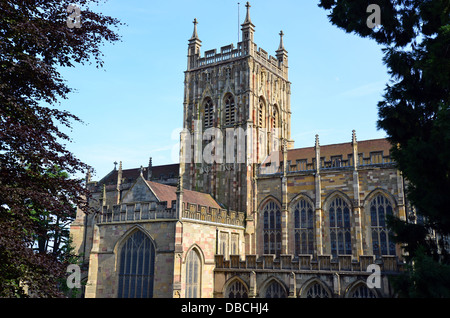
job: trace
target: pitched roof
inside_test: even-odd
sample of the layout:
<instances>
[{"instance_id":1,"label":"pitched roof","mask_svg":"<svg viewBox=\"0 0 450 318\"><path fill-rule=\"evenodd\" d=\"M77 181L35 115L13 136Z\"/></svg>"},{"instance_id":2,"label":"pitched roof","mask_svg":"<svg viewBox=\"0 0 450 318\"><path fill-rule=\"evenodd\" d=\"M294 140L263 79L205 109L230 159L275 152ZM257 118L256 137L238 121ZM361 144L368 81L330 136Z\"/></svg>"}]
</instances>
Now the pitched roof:
<instances>
[{"instance_id":1,"label":"pitched roof","mask_svg":"<svg viewBox=\"0 0 450 318\"><path fill-rule=\"evenodd\" d=\"M363 153L365 157L369 156L370 152L378 151L382 151L384 156L389 155L390 151L391 145L387 139L381 138L383 139L378 139L358 141L358 153ZM344 143L325 145L320 145L320 156L325 158L325 160L330 160L332 156L341 155L345 158L348 154L352 154L353 149L351 141L346 143ZM303 148L299 148L293 149L288 150L287 159L292 161L290 162L295 162L295 160L304 159L308 159L309 163L315 156L315 147L307 147Z\"/></svg>"},{"instance_id":2,"label":"pitched roof","mask_svg":"<svg viewBox=\"0 0 450 318\"><path fill-rule=\"evenodd\" d=\"M152 166L152 179L159 179L161 176L174 178L178 178L179 174L179 164L170 164L166 165ZM135 168L131 169L122 169L122 178L127 182L136 179L140 174L140 168ZM117 184L118 170L113 170L97 183L99 184L103 184L107 185L112 184ZM146 176L148 167L143 167L143 175Z\"/></svg>"},{"instance_id":3,"label":"pitched roof","mask_svg":"<svg viewBox=\"0 0 450 318\"><path fill-rule=\"evenodd\" d=\"M200 205L219 209L220 207L219 205L210 194L194 191L183 189L183 201L187 203L196 204ZM167 206L171 208L172 201L176 200L176 192L177 188L173 186L166 185L159 183L151 181L146 181L154 193L160 201L167 201Z\"/></svg>"}]
</instances>

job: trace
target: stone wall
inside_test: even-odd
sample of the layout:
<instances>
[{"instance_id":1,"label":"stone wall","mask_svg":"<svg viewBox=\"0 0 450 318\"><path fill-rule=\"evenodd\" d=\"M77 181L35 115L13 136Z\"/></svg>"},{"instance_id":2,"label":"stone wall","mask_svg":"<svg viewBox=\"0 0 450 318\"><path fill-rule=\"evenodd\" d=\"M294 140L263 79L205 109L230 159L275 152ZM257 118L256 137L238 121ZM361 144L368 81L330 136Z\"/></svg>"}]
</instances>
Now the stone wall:
<instances>
[{"instance_id":1,"label":"stone wall","mask_svg":"<svg viewBox=\"0 0 450 318\"><path fill-rule=\"evenodd\" d=\"M379 286L370 289L369 294L373 297L393 297L388 277L398 274L403 268L403 264L398 262L396 257L384 257L380 260L375 260L374 256L360 256L359 261L352 261L351 256L341 256L334 261L330 255L321 255L314 259L309 255L300 255L296 258L292 255L281 255L280 259L272 255L248 255L244 258L234 254L227 259L222 255L216 255L215 260L216 266L214 271L215 277L214 293L215 297L228 297L227 293L230 286L237 281L241 282L247 290L249 297L265 297L267 288L271 283L276 282L285 293L285 297L306 297L309 287L316 283L323 287L328 297L353 297L357 287L367 287L367 281L372 272L366 270L370 264L376 264L380 270Z\"/></svg>"}]
</instances>

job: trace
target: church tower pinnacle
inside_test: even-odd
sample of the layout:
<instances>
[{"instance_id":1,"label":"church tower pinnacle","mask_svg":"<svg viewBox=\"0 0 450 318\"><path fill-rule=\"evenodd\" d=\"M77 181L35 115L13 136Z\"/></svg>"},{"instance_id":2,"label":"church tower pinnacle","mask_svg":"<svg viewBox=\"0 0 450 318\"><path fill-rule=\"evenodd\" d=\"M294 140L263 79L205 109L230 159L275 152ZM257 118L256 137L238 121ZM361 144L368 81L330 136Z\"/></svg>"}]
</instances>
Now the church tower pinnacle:
<instances>
[{"instance_id":1,"label":"church tower pinnacle","mask_svg":"<svg viewBox=\"0 0 450 318\"><path fill-rule=\"evenodd\" d=\"M244 54L251 54L251 51L253 47L252 43L254 42L254 37L255 25L251 22L250 13L250 5L247 1L246 6L247 10L246 17L241 29L242 31L242 38Z\"/></svg>"},{"instance_id":2,"label":"church tower pinnacle","mask_svg":"<svg viewBox=\"0 0 450 318\"><path fill-rule=\"evenodd\" d=\"M279 34L280 36L280 42L278 50L276 52L276 56L278 61L280 65L282 64L287 67L288 65L288 57L287 53L288 53L284 47L283 38L284 34L282 30L281 30Z\"/></svg>"},{"instance_id":3,"label":"church tower pinnacle","mask_svg":"<svg viewBox=\"0 0 450 318\"><path fill-rule=\"evenodd\" d=\"M197 27L198 22L196 18L193 20L194 28L192 36L189 40L188 49L188 62L187 69L189 70L195 67L196 65L195 63L198 58L200 54L201 41L198 36Z\"/></svg>"}]
</instances>

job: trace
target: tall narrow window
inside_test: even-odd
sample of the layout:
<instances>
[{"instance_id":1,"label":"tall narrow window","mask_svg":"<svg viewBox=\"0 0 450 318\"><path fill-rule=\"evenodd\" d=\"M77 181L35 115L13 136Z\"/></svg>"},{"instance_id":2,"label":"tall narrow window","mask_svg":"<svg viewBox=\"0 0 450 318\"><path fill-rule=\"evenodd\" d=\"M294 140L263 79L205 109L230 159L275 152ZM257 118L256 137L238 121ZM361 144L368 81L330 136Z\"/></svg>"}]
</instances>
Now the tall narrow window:
<instances>
[{"instance_id":1,"label":"tall narrow window","mask_svg":"<svg viewBox=\"0 0 450 318\"><path fill-rule=\"evenodd\" d=\"M264 98L260 98L259 100L258 111L258 125L261 129L262 128L264 127L265 119L265 103L263 99Z\"/></svg>"},{"instance_id":2,"label":"tall narrow window","mask_svg":"<svg viewBox=\"0 0 450 318\"><path fill-rule=\"evenodd\" d=\"M264 244L264 254L274 254L279 256L281 252L281 214L280 207L273 201L269 201L265 206L263 210L264 226L263 232Z\"/></svg>"},{"instance_id":3,"label":"tall narrow window","mask_svg":"<svg viewBox=\"0 0 450 318\"><path fill-rule=\"evenodd\" d=\"M351 230L350 213L350 209L347 203L341 197L336 197L331 203L329 207L330 236L331 244L331 253L333 256L342 255L347 255L352 254Z\"/></svg>"},{"instance_id":4,"label":"tall narrow window","mask_svg":"<svg viewBox=\"0 0 450 318\"><path fill-rule=\"evenodd\" d=\"M273 121L273 128L280 128L279 119L279 113L277 105L274 105L273 110L273 115L272 113Z\"/></svg>"},{"instance_id":5,"label":"tall narrow window","mask_svg":"<svg viewBox=\"0 0 450 318\"><path fill-rule=\"evenodd\" d=\"M235 104L233 96L230 94L229 93L225 99L225 125L231 125L235 123Z\"/></svg>"},{"instance_id":6,"label":"tall narrow window","mask_svg":"<svg viewBox=\"0 0 450 318\"><path fill-rule=\"evenodd\" d=\"M207 98L204 102L204 128L208 128L213 126L213 117L214 113L212 100L209 98Z\"/></svg>"},{"instance_id":7,"label":"tall narrow window","mask_svg":"<svg viewBox=\"0 0 450 318\"><path fill-rule=\"evenodd\" d=\"M200 298L200 284L201 278L200 280L201 270L201 263L200 258L197 251L192 248L187 257L186 262L186 289L185 293L187 298Z\"/></svg>"},{"instance_id":8,"label":"tall narrow window","mask_svg":"<svg viewBox=\"0 0 450 318\"><path fill-rule=\"evenodd\" d=\"M295 254L313 254L314 248L314 214L312 206L309 202L304 199L301 199L295 204L294 209L294 225L295 247Z\"/></svg>"},{"instance_id":9,"label":"tall narrow window","mask_svg":"<svg viewBox=\"0 0 450 318\"><path fill-rule=\"evenodd\" d=\"M155 261L155 250L150 238L141 231L135 231L127 240L121 249L119 257L119 268L118 279L119 277L118 294L118 298L148 298L153 296L154 265Z\"/></svg>"},{"instance_id":10,"label":"tall narrow window","mask_svg":"<svg viewBox=\"0 0 450 318\"><path fill-rule=\"evenodd\" d=\"M392 234L388 229L386 223L386 217L393 214L393 209L391 204L389 200L383 195L379 194L371 201L370 206L371 225L372 243L373 253L378 256L385 255L395 255L395 243L391 240Z\"/></svg>"}]
</instances>

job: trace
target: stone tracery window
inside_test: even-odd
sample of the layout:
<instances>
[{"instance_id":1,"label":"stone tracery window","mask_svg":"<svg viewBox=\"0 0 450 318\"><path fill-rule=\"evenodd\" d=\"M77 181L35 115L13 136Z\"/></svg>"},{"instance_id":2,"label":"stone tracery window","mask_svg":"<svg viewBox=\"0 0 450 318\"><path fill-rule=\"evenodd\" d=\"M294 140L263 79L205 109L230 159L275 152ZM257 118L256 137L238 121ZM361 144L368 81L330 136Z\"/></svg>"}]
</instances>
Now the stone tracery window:
<instances>
[{"instance_id":1,"label":"stone tracery window","mask_svg":"<svg viewBox=\"0 0 450 318\"><path fill-rule=\"evenodd\" d=\"M313 254L314 250L314 213L312 205L304 199L300 199L293 207L294 215L294 225L295 247L295 254Z\"/></svg>"},{"instance_id":2,"label":"stone tracery window","mask_svg":"<svg viewBox=\"0 0 450 318\"><path fill-rule=\"evenodd\" d=\"M225 98L225 125L231 125L235 123L235 104L234 97L230 94L228 94Z\"/></svg>"},{"instance_id":3,"label":"stone tracery window","mask_svg":"<svg viewBox=\"0 0 450 318\"><path fill-rule=\"evenodd\" d=\"M128 238L121 248L119 256L118 289L118 298L149 298L153 296L154 271L155 255L155 250L152 241L146 234L141 231L136 231Z\"/></svg>"},{"instance_id":4,"label":"stone tracery window","mask_svg":"<svg viewBox=\"0 0 450 318\"><path fill-rule=\"evenodd\" d=\"M258 116L257 120L258 125L260 128L264 128L265 126L265 103L263 98L261 97L259 100L258 108L258 112L257 116Z\"/></svg>"},{"instance_id":5,"label":"stone tracery window","mask_svg":"<svg viewBox=\"0 0 450 318\"><path fill-rule=\"evenodd\" d=\"M275 281L272 281L265 291L265 298L285 298L287 297L285 289L281 286L281 284Z\"/></svg>"},{"instance_id":6,"label":"stone tracery window","mask_svg":"<svg viewBox=\"0 0 450 318\"><path fill-rule=\"evenodd\" d=\"M191 249L187 257L186 262L186 288L185 293L187 298L196 298L200 297L200 293L201 271L201 261L200 257L195 249Z\"/></svg>"},{"instance_id":7,"label":"stone tracery window","mask_svg":"<svg viewBox=\"0 0 450 318\"><path fill-rule=\"evenodd\" d=\"M322 284L316 282L314 283L308 287L308 289L306 293L306 298L329 298L331 297L327 290L322 286Z\"/></svg>"},{"instance_id":8,"label":"stone tracery window","mask_svg":"<svg viewBox=\"0 0 450 318\"><path fill-rule=\"evenodd\" d=\"M374 255L378 256L385 255L395 255L395 243L391 240L392 234L387 227L386 220L387 215L393 215L393 209L392 205L388 199L383 195L379 193L370 203L371 230L372 240L372 246Z\"/></svg>"},{"instance_id":9,"label":"stone tracery window","mask_svg":"<svg viewBox=\"0 0 450 318\"><path fill-rule=\"evenodd\" d=\"M364 284L362 283L352 290L349 296L349 297L354 298L376 298L376 295Z\"/></svg>"},{"instance_id":10,"label":"stone tracery window","mask_svg":"<svg viewBox=\"0 0 450 318\"><path fill-rule=\"evenodd\" d=\"M280 128L279 113L277 105L274 105L273 110L273 115L272 113L273 121L273 128Z\"/></svg>"},{"instance_id":11,"label":"stone tracery window","mask_svg":"<svg viewBox=\"0 0 450 318\"><path fill-rule=\"evenodd\" d=\"M340 197L336 197L331 203L329 207L329 223L331 247L331 253L333 256L342 255L347 255L352 254L352 246L351 233L350 208L345 200Z\"/></svg>"},{"instance_id":12,"label":"stone tracery window","mask_svg":"<svg viewBox=\"0 0 450 318\"><path fill-rule=\"evenodd\" d=\"M214 120L214 114L213 103L211 99L209 98L207 98L204 102L204 128L208 128L213 126Z\"/></svg>"},{"instance_id":13,"label":"stone tracery window","mask_svg":"<svg viewBox=\"0 0 450 318\"><path fill-rule=\"evenodd\" d=\"M236 279L227 289L226 297L229 298L248 298L248 291L246 287L241 281Z\"/></svg>"},{"instance_id":14,"label":"stone tracery window","mask_svg":"<svg viewBox=\"0 0 450 318\"><path fill-rule=\"evenodd\" d=\"M262 211L263 217L263 230L264 250L264 254L274 254L279 256L281 252L281 211L279 205L273 201L269 201L265 206Z\"/></svg>"}]
</instances>

